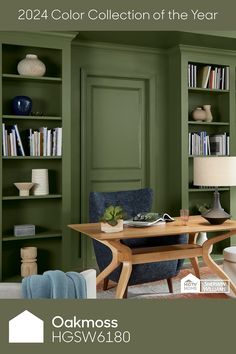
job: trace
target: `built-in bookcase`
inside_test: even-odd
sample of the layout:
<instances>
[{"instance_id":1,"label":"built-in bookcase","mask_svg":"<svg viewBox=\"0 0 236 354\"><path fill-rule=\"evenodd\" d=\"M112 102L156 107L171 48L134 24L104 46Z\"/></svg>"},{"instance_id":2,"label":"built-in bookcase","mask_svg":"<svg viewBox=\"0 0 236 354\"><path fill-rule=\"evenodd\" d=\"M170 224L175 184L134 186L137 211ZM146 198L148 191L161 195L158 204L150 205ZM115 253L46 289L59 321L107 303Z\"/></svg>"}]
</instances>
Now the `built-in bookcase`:
<instances>
[{"instance_id":1,"label":"built-in bookcase","mask_svg":"<svg viewBox=\"0 0 236 354\"><path fill-rule=\"evenodd\" d=\"M65 179L70 176L70 171L64 172L65 159L70 155L69 145L63 143L62 156L5 156L1 156L2 171L1 176L1 197L2 201L1 214L1 247L2 251L1 264L2 268L1 277L2 281L20 279L20 248L26 246L36 246L38 250L37 258L39 273L49 269L62 269L65 265L65 257L63 253L63 248L66 232L66 224L71 220L65 218L65 205L70 198L70 187L64 188L67 183ZM12 35L8 43L2 40L2 64L1 85L2 89L1 130L4 122L6 126L17 125L24 144L29 143L24 139L25 133L28 129L36 130L43 126L49 129L62 126L67 133L70 128L70 111L66 110L65 97L63 100L63 87L70 84L70 70L63 70L63 63L70 67L68 45L68 37L66 45L68 49L66 53L64 44L60 45L57 37L54 43L52 38L43 37L39 35L39 46L36 37L33 41L30 34L27 41L27 34L24 40L16 41ZM36 168L49 170L49 195L39 196L19 197L19 193L13 183L31 181L31 170ZM29 53L35 54L46 64L46 74L42 77L36 77L20 76L17 72L17 63ZM11 102L14 97L19 95L29 96L32 100L32 112L40 112L40 116L17 116L12 113ZM15 237L13 232L14 226L20 224L34 224L36 228L36 235L27 237Z\"/></svg>"},{"instance_id":2,"label":"built-in bookcase","mask_svg":"<svg viewBox=\"0 0 236 354\"><path fill-rule=\"evenodd\" d=\"M174 212L178 212L179 208L189 208L191 214L199 214L198 207L204 205L211 205L213 197L213 188L200 188L193 185L193 163L194 157L189 146L190 140L190 136L194 134L212 137L218 135L229 137L229 155L235 155L236 151L235 141L236 137L235 90L235 65L236 53L206 48L181 46L174 53L170 60L170 79L173 86L170 91L171 93L172 107L170 107L170 111L173 116L178 117L173 124L174 130L170 129L171 146L176 148L170 156L170 171L173 171L174 178L170 176L170 199L172 199ZM230 213L235 217L235 189L226 187L220 188L222 205L226 211ZM212 122L199 121L195 121L192 116L193 110L204 105L211 105L211 110L213 118ZM209 83L210 77L210 69L217 76L216 83ZM213 252L222 254L222 250L228 243L224 242ZM178 104L180 108L177 112L174 111ZM199 155L209 155L204 152ZM207 69L209 75L207 79ZM196 152L194 156L199 156Z\"/></svg>"},{"instance_id":3,"label":"built-in bookcase","mask_svg":"<svg viewBox=\"0 0 236 354\"><path fill-rule=\"evenodd\" d=\"M225 136L225 144L227 139L229 139L230 119L230 108L229 95L230 91L229 82L229 66L224 66L201 63L197 63L191 64L189 62L187 70L189 70L189 65L191 65L195 68L196 76L194 80L196 87L192 87L188 78L188 132L190 137L194 134L198 136L201 140L200 145L204 145L199 153L191 154L191 148L189 152L188 167L188 178L189 182L188 187L188 192L189 208L192 213L198 213L198 207L204 204L209 205L212 203L211 196L213 192L213 188L195 187L193 184L193 162L194 156L208 155L213 155L214 154L208 146L211 139L216 136ZM213 118L212 122L196 121L193 119L192 114L193 110L204 105L210 105ZM225 208L229 211L229 188L220 188L222 196L222 202ZM219 82L218 83L210 84L210 77L212 73L219 77L214 80ZM209 68L211 74L204 78L202 72L204 68ZM224 81L221 87L222 76L222 70L224 70ZM215 68L220 69L220 73L215 72ZM188 144L191 145L191 141L189 140ZM212 84L214 88L209 88Z\"/></svg>"}]
</instances>

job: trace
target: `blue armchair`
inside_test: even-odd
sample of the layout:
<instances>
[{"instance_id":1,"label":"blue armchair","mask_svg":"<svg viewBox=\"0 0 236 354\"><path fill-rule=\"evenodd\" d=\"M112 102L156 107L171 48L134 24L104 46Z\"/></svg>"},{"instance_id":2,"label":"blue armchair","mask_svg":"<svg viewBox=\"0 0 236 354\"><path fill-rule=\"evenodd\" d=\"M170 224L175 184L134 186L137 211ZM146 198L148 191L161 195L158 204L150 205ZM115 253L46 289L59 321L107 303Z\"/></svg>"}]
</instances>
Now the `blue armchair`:
<instances>
[{"instance_id":1,"label":"blue armchair","mask_svg":"<svg viewBox=\"0 0 236 354\"><path fill-rule=\"evenodd\" d=\"M151 210L153 197L153 191L148 188L144 189L114 192L91 192L89 199L89 216L90 222L98 222L104 211L104 209L110 205L120 205L126 213L128 218L131 218L140 212L150 212ZM172 282L171 278L176 276L179 272L183 263L183 260L172 260L170 261L164 261L133 265L132 271L128 285L143 284L143 283L167 279L168 286L170 292L173 292ZM180 235L178 236L170 236L158 238L137 238L122 241L123 243L131 248L159 246L183 243L187 242L187 235ZM100 272L107 267L110 262L111 262L112 256L110 249L96 240L93 240L93 244L96 258ZM115 270L104 280L104 290L107 289L109 279L115 282L118 282L121 271L121 265ZM127 290L125 295L127 297Z\"/></svg>"}]
</instances>

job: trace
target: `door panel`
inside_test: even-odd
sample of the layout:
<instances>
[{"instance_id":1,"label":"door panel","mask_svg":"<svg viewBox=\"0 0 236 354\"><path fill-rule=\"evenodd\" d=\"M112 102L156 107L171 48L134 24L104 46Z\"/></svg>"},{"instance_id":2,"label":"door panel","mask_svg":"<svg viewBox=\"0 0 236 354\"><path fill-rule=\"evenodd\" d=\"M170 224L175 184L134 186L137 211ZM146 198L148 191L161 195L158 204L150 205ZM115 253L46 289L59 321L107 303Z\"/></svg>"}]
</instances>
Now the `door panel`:
<instances>
[{"instance_id":1,"label":"door panel","mask_svg":"<svg viewBox=\"0 0 236 354\"><path fill-rule=\"evenodd\" d=\"M82 157L81 155L82 163L82 222L88 221L88 199L90 191L111 191L137 189L147 186L147 170L148 162L146 158L146 138L148 133L147 128L149 125L146 111L145 98L147 94L145 80L128 78L92 76L86 76L83 81L84 85L82 89L84 96L82 100L82 135L81 139L82 143ZM82 238L86 243L87 255L86 266L92 266L94 261L91 243L88 239Z\"/></svg>"},{"instance_id":2,"label":"door panel","mask_svg":"<svg viewBox=\"0 0 236 354\"><path fill-rule=\"evenodd\" d=\"M135 88L117 87L110 87L102 86L101 82L99 86L94 86L92 79L90 81L91 108L92 106L91 115L92 159L92 168L99 169L113 169L140 168L142 159L142 142L141 138L142 128L142 116L141 112L142 106L142 92L139 87ZM104 84L109 85L108 78Z\"/></svg>"}]
</instances>

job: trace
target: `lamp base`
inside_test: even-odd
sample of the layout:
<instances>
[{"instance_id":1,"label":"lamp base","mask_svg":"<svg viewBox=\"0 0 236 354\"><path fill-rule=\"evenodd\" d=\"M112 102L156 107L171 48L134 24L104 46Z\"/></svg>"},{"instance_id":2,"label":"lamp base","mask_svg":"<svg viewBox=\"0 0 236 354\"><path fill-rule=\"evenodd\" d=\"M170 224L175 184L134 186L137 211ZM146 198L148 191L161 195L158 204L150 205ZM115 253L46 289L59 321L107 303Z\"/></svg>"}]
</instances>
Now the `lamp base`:
<instances>
[{"instance_id":1,"label":"lamp base","mask_svg":"<svg viewBox=\"0 0 236 354\"><path fill-rule=\"evenodd\" d=\"M223 210L225 209L218 210L220 209L211 209L211 210L201 215L211 224L216 225L224 223L227 220L231 218L231 215L230 215Z\"/></svg>"},{"instance_id":2,"label":"lamp base","mask_svg":"<svg viewBox=\"0 0 236 354\"><path fill-rule=\"evenodd\" d=\"M224 210L221 206L220 201L220 195L218 191L218 190L217 186L214 193L214 201L213 205L214 205L212 209L201 215L206 219L206 220L212 224L221 224L225 221L231 218L231 216L226 212Z\"/></svg>"}]
</instances>

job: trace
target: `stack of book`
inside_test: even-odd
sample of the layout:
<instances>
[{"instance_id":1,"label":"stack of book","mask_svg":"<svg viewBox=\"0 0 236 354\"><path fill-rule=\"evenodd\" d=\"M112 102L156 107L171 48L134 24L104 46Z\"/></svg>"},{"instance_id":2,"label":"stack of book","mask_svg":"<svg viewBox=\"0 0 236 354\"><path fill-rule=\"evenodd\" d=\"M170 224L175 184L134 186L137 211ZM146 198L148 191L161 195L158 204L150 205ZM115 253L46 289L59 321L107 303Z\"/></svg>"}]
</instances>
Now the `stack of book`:
<instances>
[{"instance_id":1,"label":"stack of book","mask_svg":"<svg viewBox=\"0 0 236 354\"><path fill-rule=\"evenodd\" d=\"M2 152L4 157L9 156L25 156L25 151L22 142L17 125L16 124L12 126L8 127L5 127L5 123L3 123L2 126Z\"/></svg>"},{"instance_id":2,"label":"stack of book","mask_svg":"<svg viewBox=\"0 0 236 354\"><path fill-rule=\"evenodd\" d=\"M35 131L31 129L29 129L29 138L30 156L61 156L62 154L62 128L60 128L48 129L47 127L43 127Z\"/></svg>"},{"instance_id":3,"label":"stack of book","mask_svg":"<svg viewBox=\"0 0 236 354\"><path fill-rule=\"evenodd\" d=\"M204 131L199 132L189 133L189 155L198 156L211 156L209 155L215 156L213 155L222 156L229 155L229 151L230 137L225 133L221 134L209 135Z\"/></svg>"},{"instance_id":4,"label":"stack of book","mask_svg":"<svg viewBox=\"0 0 236 354\"><path fill-rule=\"evenodd\" d=\"M2 149L4 157L11 156L62 156L62 128L58 127L53 129L48 129L47 127L43 127L36 130L30 129L26 131L24 135L26 137L22 143L21 133L20 135L17 124L10 126L5 126L5 122L2 125Z\"/></svg>"},{"instance_id":5,"label":"stack of book","mask_svg":"<svg viewBox=\"0 0 236 354\"><path fill-rule=\"evenodd\" d=\"M227 66L224 67L220 66L213 66L211 65L199 66L195 64L188 64L188 86L191 88L199 87L197 88L204 88L224 90L229 90L229 67Z\"/></svg>"}]
</instances>

